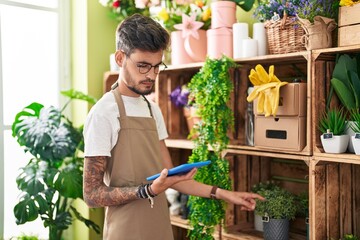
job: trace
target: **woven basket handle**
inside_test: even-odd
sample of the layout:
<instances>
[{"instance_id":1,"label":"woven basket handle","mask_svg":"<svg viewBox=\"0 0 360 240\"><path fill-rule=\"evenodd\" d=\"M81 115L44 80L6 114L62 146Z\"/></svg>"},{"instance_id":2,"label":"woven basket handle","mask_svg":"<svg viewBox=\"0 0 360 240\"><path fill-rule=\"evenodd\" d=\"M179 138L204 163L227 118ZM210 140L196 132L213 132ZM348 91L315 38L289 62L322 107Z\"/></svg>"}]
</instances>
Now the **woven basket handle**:
<instances>
[{"instance_id":1,"label":"woven basket handle","mask_svg":"<svg viewBox=\"0 0 360 240\"><path fill-rule=\"evenodd\" d=\"M286 10L284 10L283 18L281 19L280 28L280 29L284 29L285 28L286 20L288 16L288 14ZM289 7L288 6L288 2L285 3L285 8Z\"/></svg>"}]
</instances>

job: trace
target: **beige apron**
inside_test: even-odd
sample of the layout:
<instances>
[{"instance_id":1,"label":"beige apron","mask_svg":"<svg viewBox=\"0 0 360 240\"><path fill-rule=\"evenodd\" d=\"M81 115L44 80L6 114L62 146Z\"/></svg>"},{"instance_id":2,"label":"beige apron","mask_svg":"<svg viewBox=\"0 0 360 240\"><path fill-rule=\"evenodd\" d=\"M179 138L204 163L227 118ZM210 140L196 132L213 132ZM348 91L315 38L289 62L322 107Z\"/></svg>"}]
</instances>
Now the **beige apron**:
<instances>
[{"instance_id":1,"label":"beige apron","mask_svg":"<svg viewBox=\"0 0 360 240\"><path fill-rule=\"evenodd\" d=\"M113 92L119 108L120 116L120 125L121 127L117 143L113 149L107 167L104 178L105 183L110 186L117 187L134 187L146 182L146 177L150 176L162 170L162 165L157 128L154 117L137 117L126 116L124 104L117 88ZM173 239L173 235L169 215L169 211L165 194L163 193L154 198L154 208L151 208L148 199L138 199L122 205L106 207L104 230L104 240L166 240ZM151 109L149 104L150 115L152 115Z\"/></svg>"}]
</instances>

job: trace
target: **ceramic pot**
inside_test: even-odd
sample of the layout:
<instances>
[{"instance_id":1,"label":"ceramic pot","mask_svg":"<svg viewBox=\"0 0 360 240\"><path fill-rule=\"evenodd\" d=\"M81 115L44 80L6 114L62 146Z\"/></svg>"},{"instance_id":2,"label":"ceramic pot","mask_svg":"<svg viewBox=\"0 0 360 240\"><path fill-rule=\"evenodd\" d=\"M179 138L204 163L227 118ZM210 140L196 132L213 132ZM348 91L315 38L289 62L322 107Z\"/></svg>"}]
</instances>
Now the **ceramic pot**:
<instances>
[{"instance_id":1,"label":"ceramic pot","mask_svg":"<svg viewBox=\"0 0 360 240\"><path fill-rule=\"evenodd\" d=\"M331 138L328 139L324 138L324 134L322 134L321 137L321 141L323 148L326 153L342 153L346 152L348 146L349 140L349 135L345 135L335 136L335 135Z\"/></svg>"},{"instance_id":2,"label":"ceramic pot","mask_svg":"<svg viewBox=\"0 0 360 240\"><path fill-rule=\"evenodd\" d=\"M263 225L262 216L257 214L254 211L254 229L258 231L261 231L262 233L263 229Z\"/></svg>"},{"instance_id":3,"label":"ceramic pot","mask_svg":"<svg viewBox=\"0 0 360 240\"><path fill-rule=\"evenodd\" d=\"M174 65L191 63L196 62L201 62L205 61L206 56L207 52L207 38L205 30L198 30L199 38L197 39L192 36L187 37L183 39L182 31L173 31L171 34L171 64Z\"/></svg>"},{"instance_id":4,"label":"ceramic pot","mask_svg":"<svg viewBox=\"0 0 360 240\"><path fill-rule=\"evenodd\" d=\"M355 134L354 136L351 136L351 140L354 151L356 155L360 155L360 140L359 138L355 138Z\"/></svg>"},{"instance_id":5,"label":"ceramic pot","mask_svg":"<svg viewBox=\"0 0 360 240\"><path fill-rule=\"evenodd\" d=\"M227 28L232 28L233 24L236 23L236 3L232 1L218 1L216 2L212 2L211 5L211 14L212 12L211 21L211 28L213 29L226 27Z\"/></svg>"},{"instance_id":6,"label":"ceramic pot","mask_svg":"<svg viewBox=\"0 0 360 240\"><path fill-rule=\"evenodd\" d=\"M221 58L223 54L231 58L233 57L233 32L232 28L220 28L216 29L211 29L207 30L207 53L210 58L216 59Z\"/></svg>"},{"instance_id":7,"label":"ceramic pot","mask_svg":"<svg viewBox=\"0 0 360 240\"><path fill-rule=\"evenodd\" d=\"M346 123L347 127L346 134L350 136L349 137L351 140L351 137L355 135L355 133L352 129L351 126L354 125L354 121L347 121ZM353 142L350 140L348 146L347 151L351 153L352 153L356 152L354 151Z\"/></svg>"}]
</instances>

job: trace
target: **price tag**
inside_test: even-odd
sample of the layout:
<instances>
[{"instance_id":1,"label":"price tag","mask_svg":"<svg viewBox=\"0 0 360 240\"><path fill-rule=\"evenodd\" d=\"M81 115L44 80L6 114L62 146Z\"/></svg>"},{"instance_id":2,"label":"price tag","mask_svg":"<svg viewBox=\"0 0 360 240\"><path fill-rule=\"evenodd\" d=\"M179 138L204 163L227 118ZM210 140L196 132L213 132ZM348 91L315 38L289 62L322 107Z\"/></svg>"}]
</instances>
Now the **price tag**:
<instances>
[{"instance_id":1,"label":"price tag","mask_svg":"<svg viewBox=\"0 0 360 240\"><path fill-rule=\"evenodd\" d=\"M323 136L324 139L332 139L333 137L333 133L329 132L328 133L324 133Z\"/></svg>"},{"instance_id":2,"label":"price tag","mask_svg":"<svg viewBox=\"0 0 360 240\"><path fill-rule=\"evenodd\" d=\"M280 18L279 14L275 13L274 12L274 17L273 15L271 19L272 21L276 21L280 20Z\"/></svg>"},{"instance_id":3,"label":"price tag","mask_svg":"<svg viewBox=\"0 0 360 240\"><path fill-rule=\"evenodd\" d=\"M355 133L355 139L360 139L360 133Z\"/></svg>"}]
</instances>

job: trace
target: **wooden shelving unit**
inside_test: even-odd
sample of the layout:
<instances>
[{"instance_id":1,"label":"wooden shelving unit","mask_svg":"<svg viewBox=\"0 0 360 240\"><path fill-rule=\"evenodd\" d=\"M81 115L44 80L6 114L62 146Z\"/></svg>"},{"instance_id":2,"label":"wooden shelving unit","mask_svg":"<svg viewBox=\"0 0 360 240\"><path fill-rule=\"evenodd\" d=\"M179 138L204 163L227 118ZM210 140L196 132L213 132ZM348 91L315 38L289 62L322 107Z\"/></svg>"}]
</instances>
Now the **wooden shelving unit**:
<instances>
[{"instance_id":1,"label":"wooden shelving unit","mask_svg":"<svg viewBox=\"0 0 360 240\"><path fill-rule=\"evenodd\" d=\"M323 152L320 140L320 134L316 127L320 114L324 110L330 84L331 76L337 54L360 52L360 44L349 47L342 47L300 52L288 54L271 55L242 59L234 59L239 66L232 71L234 91L231 97L230 105L233 110L235 119L235 130L229 133L230 143L227 150L222 154L230 163L233 189L240 191L249 191L253 185L259 182L274 179L279 180L283 186L294 193L299 193L305 191L309 193L309 218L310 240L339 239L350 233L360 236L360 156L351 153L339 154L328 154ZM275 65L275 73L282 81L300 78L307 83L306 145L301 151L291 151L280 149L273 149L250 146L245 145L245 133L246 95L249 84L248 75L250 71L257 64L262 64L266 69L271 65ZM160 74L155 88L156 100L162 111L170 137L166 141L175 164L185 163L193 147L192 141L187 139L188 131L184 116L181 109L175 107L169 100L169 95L174 88L190 81L193 75L197 73L204 63L196 63L177 66L171 66ZM254 230L254 218L253 213L240 211L237 206L228 205L225 223L225 228L215 234L215 239L240 240L240 239L253 240L263 239L262 233ZM304 219L299 219L291 223L290 239L306 240L306 225ZM188 221L175 216L170 219L178 232L184 230L185 234L176 233L177 239L186 239L186 232L189 228ZM109 86L118 73L105 73L104 86ZM331 105L335 105L339 103L335 97Z\"/></svg>"}]
</instances>

